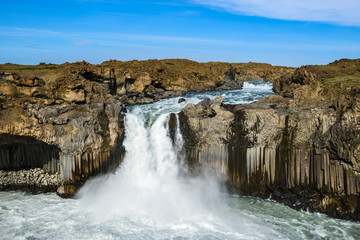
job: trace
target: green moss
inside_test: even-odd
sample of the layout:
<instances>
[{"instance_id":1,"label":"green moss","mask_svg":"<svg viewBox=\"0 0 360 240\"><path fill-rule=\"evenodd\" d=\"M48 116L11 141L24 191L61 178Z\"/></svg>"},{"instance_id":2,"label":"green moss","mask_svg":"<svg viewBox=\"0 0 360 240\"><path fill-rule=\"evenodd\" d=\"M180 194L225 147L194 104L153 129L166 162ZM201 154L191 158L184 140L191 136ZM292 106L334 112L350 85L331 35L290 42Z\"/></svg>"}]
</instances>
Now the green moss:
<instances>
[{"instance_id":1,"label":"green moss","mask_svg":"<svg viewBox=\"0 0 360 240\"><path fill-rule=\"evenodd\" d=\"M357 174L352 170L347 170L345 173L350 176L355 176L356 178Z\"/></svg>"},{"instance_id":2,"label":"green moss","mask_svg":"<svg viewBox=\"0 0 360 240\"><path fill-rule=\"evenodd\" d=\"M324 95L326 100L330 100L334 98L344 94L345 93L353 87L355 87L360 86L360 76L354 75L352 76L339 76L331 78L322 79L321 81L323 86L324 91L323 92Z\"/></svg>"}]
</instances>

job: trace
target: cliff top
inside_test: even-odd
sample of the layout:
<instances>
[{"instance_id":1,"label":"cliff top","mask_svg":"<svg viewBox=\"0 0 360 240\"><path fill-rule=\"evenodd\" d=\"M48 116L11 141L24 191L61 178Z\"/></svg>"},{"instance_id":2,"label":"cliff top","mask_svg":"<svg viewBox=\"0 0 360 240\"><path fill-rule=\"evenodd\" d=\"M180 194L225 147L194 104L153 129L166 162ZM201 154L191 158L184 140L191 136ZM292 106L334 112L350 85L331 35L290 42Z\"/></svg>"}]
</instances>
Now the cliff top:
<instances>
[{"instance_id":1,"label":"cliff top","mask_svg":"<svg viewBox=\"0 0 360 240\"><path fill-rule=\"evenodd\" d=\"M327 65L308 65L297 68L274 66L264 63L234 63L216 62L200 63L185 59L163 59L165 60L125 61L109 60L97 65L93 65L86 62L66 63L58 65L41 63L37 65L0 64L0 73L14 75L18 86L25 86L32 82L37 81L39 85L44 85L45 89L51 89L54 94L59 90L69 88L74 89L83 88L84 81L88 80L93 83L108 84L111 78L116 79L117 95L123 95L119 88L125 88L129 96L147 95L151 91L160 91L164 90L175 91L227 89L236 88L240 85L233 82L250 81L274 81L274 91L285 97L305 99L311 94L311 98L316 98L322 102L330 102L342 96L352 97L359 92L360 80L360 59L343 59L335 61ZM305 92L304 86L312 86ZM116 89L107 89L106 94ZM300 85L302 90L299 92Z\"/></svg>"},{"instance_id":2,"label":"cliff top","mask_svg":"<svg viewBox=\"0 0 360 240\"><path fill-rule=\"evenodd\" d=\"M148 60L140 61L136 60L128 61L124 61L112 60L106 61L100 64L93 65L86 62L85 61L72 63L55 64L47 63L41 63L37 65L22 65L10 63L0 64L0 72L15 73L23 77L45 76L50 73L66 71L66 69L70 67L79 68L84 65L90 66L94 69L109 68L115 68L121 71L124 71L128 69L134 70L140 72L154 72L161 73L166 72L170 73L179 72L196 72L199 74L204 74L207 72L222 72L227 70L232 67L238 72L249 70L264 71L263 75L265 75L275 71L279 71L287 69L292 69L294 68L279 66L274 66L264 63L252 63L254 62L245 63L209 62L205 63L201 63L185 59L165 59L163 60Z\"/></svg>"},{"instance_id":3,"label":"cliff top","mask_svg":"<svg viewBox=\"0 0 360 240\"><path fill-rule=\"evenodd\" d=\"M306 100L317 101L317 102L311 104L338 102L334 105L348 105L356 100L360 92L360 59L351 60L349 59L342 59L333 62L327 65L308 65L298 68L292 73L286 74L274 81L274 90L282 96L288 98L293 98L306 103Z\"/></svg>"}]
</instances>

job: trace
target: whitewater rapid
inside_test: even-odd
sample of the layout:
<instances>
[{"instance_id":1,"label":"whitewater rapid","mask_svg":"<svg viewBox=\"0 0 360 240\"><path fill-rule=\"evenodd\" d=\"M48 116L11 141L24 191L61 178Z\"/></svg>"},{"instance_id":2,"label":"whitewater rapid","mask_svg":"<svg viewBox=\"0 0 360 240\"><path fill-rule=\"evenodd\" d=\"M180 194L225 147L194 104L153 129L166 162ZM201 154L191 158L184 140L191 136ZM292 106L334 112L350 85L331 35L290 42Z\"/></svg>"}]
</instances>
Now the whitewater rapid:
<instances>
[{"instance_id":1,"label":"whitewater rapid","mask_svg":"<svg viewBox=\"0 0 360 240\"><path fill-rule=\"evenodd\" d=\"M186 96L186 103L177 103L178 98L166 99L153 104L130 107L125 117L125 128L126 134L124 142L126 153L123 162L115 174L110 174L96 178L86 184L74 199L62 199L53 194L32 195L24 192L0 192L0 239L325 239L360 239L360 224L348 221L333 219L321 214L296 211L273 201L249 197L244 197L228 194L223 187L223 176L219 176L210 169L203 169L195 176L188 174L182 151L183 140L179 128L179 120L176 121L175 145L170 137L168 121L171 113L177 113L189 102L196 103L207 97L213 98L222 95L226 103L249 103L272 93L270 83L245 83L244 89L238 90L197 93L191 93Z\"/></svg>"}]
</instances>

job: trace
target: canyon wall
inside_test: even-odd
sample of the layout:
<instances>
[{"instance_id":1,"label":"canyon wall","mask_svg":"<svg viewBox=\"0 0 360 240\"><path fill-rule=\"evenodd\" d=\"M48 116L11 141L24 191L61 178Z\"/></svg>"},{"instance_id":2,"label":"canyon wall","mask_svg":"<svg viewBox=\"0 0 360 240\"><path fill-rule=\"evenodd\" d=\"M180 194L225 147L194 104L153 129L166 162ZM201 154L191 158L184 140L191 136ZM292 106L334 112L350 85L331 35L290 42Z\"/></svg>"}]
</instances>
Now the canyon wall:
<instances>
[{"instance_id":1,"label":"canyon wall","mask_svg":"<svg viewBox=\"0 0 360 240\"><path fill-rule=\"evenodd\" d=\"M69 66L60 72L49 72L44 77L30 76L24 76L14 73L0 73L1 102L0 115L0 169L10 171L28 170L35 168L40 168L50 174L59 174L63 185L58 191L65 196L71 196L81 184L93 176L113 170L120 164L124 151L122 144L124 132L122 120L125 108L123 103L110 94L107 80L95 74L91 65L84 63L80 63L75 66ZM29 190L42 188L35 186L41 183L36 181L28 186ZM45 192L49 188L43 188ZM14 189L18 188L15 183ZM10 188L11 183L6 186Z\"/></svg>"},{"instance_id":2,"label":"canyon wall","mask_svg":"<svg viewBox=\"0 0 360 240\"><path fill-rule=\"evenodd\" d=\"M340 218L360 220L360 91L357 86L348 89L347 93L334 97L329 101L325 101L324 85L317 81L313 74L303 69L298 69L296 72L274 84L275 90L281 83L283 92L277 89L280 94L261 99L257 102L250 104L231 106L223 105L220 97L211 102L208 98L197 105L189 104L179 114L182 132L185 139L186 156L189 164L210 166L227 177L227 184L231 190L244 194L277 200L293 208L321 212ZM285 84L289 78L293 78L289 83L294 84L294 79L300 80L298 84L290 86Z\"/></svg>"},{"instance_id":3,"label":"canyon wall","mask_svg":"<svg viewBox=\"0 0 360 240\"><path fill-rule=\"evenodd\" d=\"M59 183L58 194L65 197L71 197L84 182L94 176L114 171L120 164L125 152L122 142L124 138L124 127L123 120L126 110L126 105L148 103L164 98L182 95L186 91L198 91L241 88L244 80L260 78L271 81L278 78L284 73L291 72L293 68L275 67L268 64L257 64L201 63L180 59L136 61L124 62L111 60L98 65L92 65L86 62L68 63L60 65L42 63L36 66L27 66L12 64L0 64L0 169L3 173L0 177L0 189L27 189L31 191L53 191L54 187L48 187L42 184L60 176L60 180L51 181L53 186ZM37 168L53 177L43 178ZM27 176L15 178L21 175Z\"/></svg>"}]
</instances>

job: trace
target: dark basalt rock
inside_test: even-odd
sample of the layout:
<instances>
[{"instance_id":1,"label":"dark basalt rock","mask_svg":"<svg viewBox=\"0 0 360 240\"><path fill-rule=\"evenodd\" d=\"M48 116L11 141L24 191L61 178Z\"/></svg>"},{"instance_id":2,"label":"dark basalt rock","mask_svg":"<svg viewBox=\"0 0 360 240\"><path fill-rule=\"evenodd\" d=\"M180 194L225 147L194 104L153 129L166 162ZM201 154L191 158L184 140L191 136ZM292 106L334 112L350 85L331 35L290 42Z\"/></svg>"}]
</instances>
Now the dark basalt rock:
<instances>
[{"instance_id":1,"label":"dark basalt rock","mask_svg":"<svg viewBox=\"0 0 360 240\"><path fill-rule=\"evenodd\" d=\"M186 99L184 98L179 98L178 103L181 103L186 101Z\"/></svg>"},{"instance_id":2,"label":"dark basalt rock","mask_svg":"<svg viewBox=\"0 0 360 240\"><path fill-rule=\"evenodd\" d=\"M309 107L303 108L276 107L280 105L290 106L292 100L277 96L272 96L256 103L236 106L222 106L218 100L212 101L206 100L196 106L188 104L180 114L183 133L186 140L196 139L196 143L190 146L185 145L186 150L191 153L191 161L211 167L227 176L227 184L231 190L243 194L274 199L296 209L301 209L325 213L331 216L346 219L360 220L359 210L360 182L360 158L359 154L360 138L359 132L360 113L351 108L339 117L339 112L326 107L313 105L316 111ZM215 117L202 113L205 109L212 108L215 112ZM214 131L214 129L225 129L221 131Z\"/></svg>"}]
</instances>

